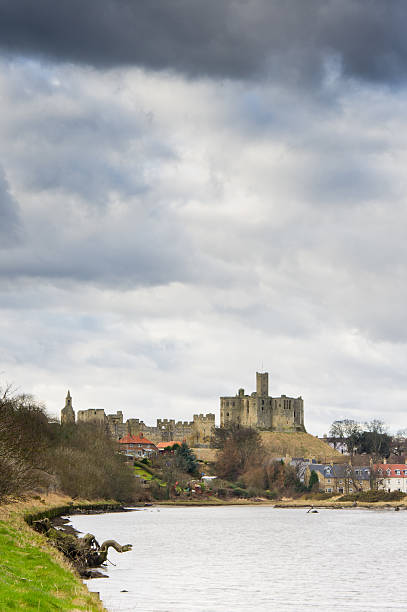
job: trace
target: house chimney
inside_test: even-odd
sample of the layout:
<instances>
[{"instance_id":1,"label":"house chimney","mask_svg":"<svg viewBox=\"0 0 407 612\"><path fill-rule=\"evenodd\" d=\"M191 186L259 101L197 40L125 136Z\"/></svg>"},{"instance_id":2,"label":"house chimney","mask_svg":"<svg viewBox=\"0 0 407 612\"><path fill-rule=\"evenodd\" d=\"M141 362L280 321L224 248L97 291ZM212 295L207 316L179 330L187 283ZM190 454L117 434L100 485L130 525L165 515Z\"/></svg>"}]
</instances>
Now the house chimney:
<instances>
[{"instance_id":1,"label":"house chimney","mask_svg":"<svg viewBox=\"0 0 407 612\"><path fill-rule=\"evenodd\" d=\"M387 464L387 458L384 457L383 459L383 463L386 464Z\"/></svg>"}]
</instances>

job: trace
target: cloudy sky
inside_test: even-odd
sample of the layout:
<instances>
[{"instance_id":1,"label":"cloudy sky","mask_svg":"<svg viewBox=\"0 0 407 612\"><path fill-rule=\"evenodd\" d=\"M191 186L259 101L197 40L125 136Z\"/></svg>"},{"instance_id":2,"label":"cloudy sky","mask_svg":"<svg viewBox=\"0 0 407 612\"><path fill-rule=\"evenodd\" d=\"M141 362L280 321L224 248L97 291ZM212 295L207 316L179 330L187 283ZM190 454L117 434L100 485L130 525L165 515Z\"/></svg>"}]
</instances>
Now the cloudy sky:
<instances>
[{"instance_id":1,"label":"cloudy sky","mask_svg":"<svg viewBox=\"0 0 407 612\"><path fill-rule=\"evenodd\" d=\"M335 418L383 418L393 431L407 426L407 239L407 71L406 4L397 0L192 0L0 0L0 378L44 401L51 413L58 414L69 387L77 410L97 406L154 424L157 417L190 419L195 412L218 412L219 395L234 394L240 385L253 392L256 369L271 372L271 395L304 396L307 431L322 435Z\"/></svg>"}]
</instances>

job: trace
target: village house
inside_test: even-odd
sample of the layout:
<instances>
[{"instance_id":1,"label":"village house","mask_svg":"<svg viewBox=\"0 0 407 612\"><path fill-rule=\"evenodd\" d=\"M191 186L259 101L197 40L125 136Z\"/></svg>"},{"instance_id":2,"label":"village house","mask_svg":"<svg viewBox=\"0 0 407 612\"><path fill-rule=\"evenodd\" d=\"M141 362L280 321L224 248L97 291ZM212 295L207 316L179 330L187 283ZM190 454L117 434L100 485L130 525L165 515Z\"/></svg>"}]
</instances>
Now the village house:
<instances>
[{"instance_id":1,"label":"village house","mask_svg":"<svg viewBox=\"0 0 407 612\"><path fill-rule=\"evenodd\" d=\"M312 463L306 465L304 476L304 483L308 485L312 470L317 474L319 482L319 490L328 493L346 494L361 491L368 491L371 487L371 479L372 475L370 466L353 466L348 463L342 464L318 464Z\"/></svg>"},{"instance_id":2,"label":"village house","mask_svg":"<svg viewBox=\"0 0 407 612\"><path fill-rule=\"evenodd\" d=\"M375 464L374 468L375 470L376 488L384 490L388 492L401 491L407 493L407 464L393 464L383 463L381 464Z\"/></svg>"},{"instance_id":3,"label":"village house","mask_svg":"<svg viewBox=\"0 0 407 612\"><path fill-rule=\"evenodd\" d=\"M138 434L140 435L134 436L128 434L119 440L120 452L129 456L136 458L142 458L158 452L157 446L152 442L148 439L144 437L143 433Z\"/></svg>"}]
</instances>

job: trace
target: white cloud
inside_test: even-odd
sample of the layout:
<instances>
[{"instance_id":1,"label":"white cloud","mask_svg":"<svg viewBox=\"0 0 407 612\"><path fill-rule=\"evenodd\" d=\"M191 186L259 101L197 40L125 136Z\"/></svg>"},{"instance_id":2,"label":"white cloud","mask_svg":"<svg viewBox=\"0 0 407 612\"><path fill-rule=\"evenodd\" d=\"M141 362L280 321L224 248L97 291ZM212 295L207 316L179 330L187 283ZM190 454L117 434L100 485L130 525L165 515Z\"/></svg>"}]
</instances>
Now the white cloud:
<instances>
[{"instance_id":1,"label":"white cloud","mask_svg":"<svg viewBox=\"0 0 407 612\"><path fill-rule=\"evenodd\" d=\"M190 81L171 75L154 75L133 69L102 72L65 65L53 66L31 63L4 64L0 84L4 103L0 123L0 155L12 196L19 204L24 241L3 253L0 262L0 330L3 338L0 365L2 376L43 399L54 413L59 410L69 386L78 410L95 405L153 422L156 417L191 418L193 413L218 411L218 395L234 392L241 385L253 391L255 370L263 366L271 372L274 392L304 396L306 423L310 432L322 434L336 417L383 418L396 430L404 426L406 340L404 317L406 263L405 228L405 94L334 79L325 97L294 99L293 93L271 84Z\"/></svg>"}]
</instances>

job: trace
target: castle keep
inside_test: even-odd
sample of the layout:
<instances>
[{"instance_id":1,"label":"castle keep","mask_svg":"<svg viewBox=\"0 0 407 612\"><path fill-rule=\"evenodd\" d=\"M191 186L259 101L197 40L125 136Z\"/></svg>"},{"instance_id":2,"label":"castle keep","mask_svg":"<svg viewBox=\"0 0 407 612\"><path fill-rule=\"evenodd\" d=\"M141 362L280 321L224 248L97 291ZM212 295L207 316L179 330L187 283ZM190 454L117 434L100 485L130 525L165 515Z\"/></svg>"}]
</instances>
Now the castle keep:
<instances>
[{"instance_id":1,"label":"castle keep","mask_svg":"<svg viewBox=\"0 0 407 612\"><path fill-rule=\"evenodd\" d=\"M185 440L190 447L209 447L215 425L215 414L195 414L192 421L176 421L172 419L157 419L157 426L149 426L139 419L134 418L124 421L122 411L106 415L104 409L89 409L77 411L77 422L90 422L97 423L107 428L114 439L118 440L128 434L136 436L142 434L154 443L167 442L174 440ZM72 406L72 398L68 390L65 406L61 411L61 423L75 423L75 413Z\"/></svg>"},{"instance_id":2,"label":"castle keep","mask_svg":"<svg viewBox=\"0 0 407 612\"><path fill-rule=\"evenodd\" d=\"M246 396L244 389L239 389L235 396L220 397L220 415L221 427L226 427L232 425L239 425L264 430L283 432L305 431L304 422L304 409L302 397L291 398L284 395L274 398L268 395L268 372L256 373L256 392Z\"/></svg>"}]
</instances>

